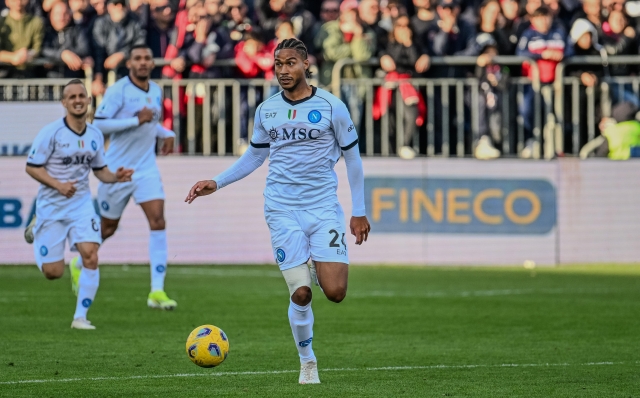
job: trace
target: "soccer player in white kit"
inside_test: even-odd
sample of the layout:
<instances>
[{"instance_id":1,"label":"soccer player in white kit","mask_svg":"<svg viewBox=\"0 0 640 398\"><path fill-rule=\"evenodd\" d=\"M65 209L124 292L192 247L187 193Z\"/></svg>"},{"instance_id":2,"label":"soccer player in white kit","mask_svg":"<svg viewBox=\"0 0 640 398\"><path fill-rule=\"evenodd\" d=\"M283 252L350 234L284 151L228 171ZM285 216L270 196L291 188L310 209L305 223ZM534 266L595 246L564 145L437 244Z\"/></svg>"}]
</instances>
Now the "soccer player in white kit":
<instances>
[{"instance_id":1,"label":"soccer player in white kit","mask_svg":"<svg viewBox=\"0 0 640 398\"><path fill-rule=\"evenodd\" d=\"M151 291L147 300L148 307L172 311L177 305L176 301L169 298L164 290L164 282L167 269L167 242L164 213L164 202L165 196L159 171L156 162L156 152L157 138L164 139L162 153L169 153L173 147L175 134L163 128L159 123L162 107L162 89L156 84L150 81L150 74L154 67L151 49L144 45L139 45L132 48L127 64L130 74L108 88L95 114L94 125L111 139L106 155L108 164L121 164L136 170L131 183L116 186L105 184L99 184L98 197L102 226L102 238L107 239L115 233L124 210L131 196L140 205L148 220L150 229L149 251L151 280Z\"/></svg>"},{"instance_id":2,"label":"soccer player in white kit","mask_svg":"<svg viewBox=\"0 0 640 398\"><path fill-rule=\"evenodd\" d=\"M370 226L365 214L363 169L358 146L358 137L346 106L341 100L324 90L307 85L309 63L305 45L297 39L288 39L281 42L275 49L275 72L283 91L264 101L256 110L254 130L249 149L228 169L211 180L200 181L193 186L185 201L191 203L199 196L204 196L245 177L259 167L269 157L269 171L265 192L265 217L270 230L274 257L283 274L291 296L288 314L295 342L301 362L300 384L320 383L317 368L317 361L312 348L314 319L311 307L311 278L319 285L328 299L339 304L346 296L348 275L348 251L345 238L346 230L343 212L337 198L337 177L333 169L342 154L346 164L353 205L350 229L358 245L367 240Z\"/></svg>"},{"instance_id":3,"label":"soccer player in white kit","mask_svg":"<svg viewBox=\"0 0 640 398\"><path fill-rule=\"evenodd\" d=\"M72 328L90 330L96 328L86 319L88 310L95 298L99 283L98 248L102 241L99 219L95 212L89 187L89 171L93 168L94 175L104 184L131 181L133 170L119 167L114 175L106 166L104 152L104 138L99 130L85 121L90 99L82 81L77 79L69 82L63 89L62 102L67 114L64 118L47 125L40 131L35 139L27 161L26 172L41 184L37 195L36 218L34 229L34 251L37 264L47 279L57 279L63 275L65 241L82 256L84 266L80 272L77 302Z\"/></svg>"}]
</instances>

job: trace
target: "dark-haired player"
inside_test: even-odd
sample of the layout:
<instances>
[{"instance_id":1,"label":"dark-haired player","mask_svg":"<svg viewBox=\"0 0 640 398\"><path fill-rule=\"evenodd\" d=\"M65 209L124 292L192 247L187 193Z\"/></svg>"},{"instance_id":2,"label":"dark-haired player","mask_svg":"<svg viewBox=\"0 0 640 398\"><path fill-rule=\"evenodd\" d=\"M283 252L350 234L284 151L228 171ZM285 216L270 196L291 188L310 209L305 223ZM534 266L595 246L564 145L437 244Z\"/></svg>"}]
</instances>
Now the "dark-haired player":
<instances>
[{"instance_id":1,"label":"dark-haired player","mask_svg":"<svg viewBox=\"0 0 640 398\"><path fill-rule=\"evenodd\" d=\"M170 310L177 306L176 301L169 298L164 290L164 281L167 269L167 243L164 214L164 201L165 197L155 153L158 138L164 139L162 153L166 154L173 148L175 133L165 129L158 123L162 108L162 88L149 80L154 64L151 50L145 44L132 47L127 66L131 72L108 89L96 112L94 123L103 133L110 136L110 144L106 155L108 163L121 164L136 170L132 182L115 187L110 185L100 184L98 191L98 200L101 215L103 240L115 233L124 210L131 196L140 205L148 220L150 228L149 253L151 273L151 290L147 301L148 307ZM72 267L78 264L73 262Z\"/></svg>"},{"instance_id":2,"label":"dark-haired player","mask_svg":"<svg viewBox=\"0 0 640 398\"><path fill-rule=\"evenodd\" d=\"M288 313L291 327L301 361L300 384L319 383L316 358L312 349L314 317L311 308L311 278L319 285L328 299L339 304L346 296L348 275L348 256L344 215L336 195L337 177L333 168L344 154L352 200L351 234L355 235L357 246L367 240L370 226L365 214L363 169L358 147L358 137L346 106L336 97L324 90L308 85L307 81L309 64L306 47L298 39L286 39L275 48L275 73L283 91L267 99L256 110L254 131L248 151L228 169L212 179L198 182L192 187L185 201L191 203L199 196L204 196L245 177L259 167L269 156L270 164L265 191L265 217L270 230L274 256L288 286L291 297ZM306 265L311 258L311 269Z\"/></svg>"},{"instance_id":3,"label":"dark-haired player","mask_svg":"<svg viewBox=\"0 0 640 398\"><path fill-rule=\"evenodd\" d=\"M44 127L35 139L28 157L26 171L32 178L41 183L37 197L35 225L33 229L35 257L39 268L48 280L59 279L63 274L65 241L82 256L84 266L79 273L79 289L74 317L71 327L77 329L91 330L96 328L86 319L88 310L94 300L99 284L98 249L102 239L100 232L100 221L94 211L89 185L89 173L91 169L96 177L103 183L111 185L116 182L131 181L133 170L120 167L114 174L106 166L104 152L104 138L99 130L86 122L87 112L90 99L82 81L75 79L63 88L62 103L66 110L66 116Z\"/></svg>"}]
</instances>

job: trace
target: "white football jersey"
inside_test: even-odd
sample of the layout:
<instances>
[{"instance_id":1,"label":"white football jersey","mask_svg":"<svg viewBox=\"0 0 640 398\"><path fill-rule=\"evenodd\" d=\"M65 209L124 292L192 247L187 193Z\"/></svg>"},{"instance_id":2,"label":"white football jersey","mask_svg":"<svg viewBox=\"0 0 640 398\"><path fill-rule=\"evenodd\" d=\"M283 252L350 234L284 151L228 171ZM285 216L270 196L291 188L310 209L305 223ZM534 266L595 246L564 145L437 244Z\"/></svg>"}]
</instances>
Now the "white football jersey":
<instances>
[{"instance_id":1,"label":"white football jersey","mask_svg":"<svg viewBox=\"0 0 640 398\"><path fill-rule=\"evenodd\" d=\"M338 98L323 89L312 87L312 96L298 101L291 101L281 92L264 101L256 110L255 123L250 145L259 148L270 148L269 171L264 195L266 206L275 209L309 209L330 206L337 202L337 177L333 169L340 158L342 150L347 150L357 145L358 136L345 104Z\"/></svg>"},{"instance_id":2,"label":"white football jersey","mask_svg":"<svg viewBox=\"0 0 640 398\"><path fill-rule=\"evenodd\" d=\"M91 169L98 170L106 167L104 151L104 140L102 132L88 123L82 134L78 134L69 128L64 117L46 126L39 132L34 141L26 164L36 167L44 167L50 176L62 182L75 181L76 192L71 198L67 198L54 189L43 184L39 188L37 199L36 216L41 220L52 219L59 220L75 218L88 212L95 213L92 203L88 176Z\"/></svg>"},{"instance_id":3,"label":"white football jersey","mask_svg":"<svg viewBox=\"0 0 640 398\"><path fill-rule=\"evenodd\" d=\"M157 132L156 127L161 115L162 89L156 84L151 81L147 92L134 84L128 76L119 80L112 86L108 88L95 114L95 119L123 119L137 117L138 112L146 107L152 110L154 114L153 121L136 127L112 134L106 155L108 164L115 166L134 169L133 180L158 172L155 159L156 139Z\"/></svg>"}]
</instances>

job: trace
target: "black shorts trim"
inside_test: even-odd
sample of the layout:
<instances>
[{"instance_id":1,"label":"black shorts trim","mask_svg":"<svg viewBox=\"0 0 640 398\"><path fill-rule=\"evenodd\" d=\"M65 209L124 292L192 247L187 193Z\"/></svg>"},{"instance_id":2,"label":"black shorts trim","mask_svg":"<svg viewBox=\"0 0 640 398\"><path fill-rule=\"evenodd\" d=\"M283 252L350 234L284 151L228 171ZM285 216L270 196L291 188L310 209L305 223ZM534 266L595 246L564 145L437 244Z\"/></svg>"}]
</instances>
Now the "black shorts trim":
<instances>
[{"instance_id":1,"label":"black shorts trim","mask_svg":"<svg viewBox=\"0 0 640 398\"><path fill-rule=\"evenodd\" d=\"M352 148L356 145L358 144L358 139L357 139L350 144L344 147L342 147L340 148L344 151L346 151Z\"/></svg>"}]
</instances>

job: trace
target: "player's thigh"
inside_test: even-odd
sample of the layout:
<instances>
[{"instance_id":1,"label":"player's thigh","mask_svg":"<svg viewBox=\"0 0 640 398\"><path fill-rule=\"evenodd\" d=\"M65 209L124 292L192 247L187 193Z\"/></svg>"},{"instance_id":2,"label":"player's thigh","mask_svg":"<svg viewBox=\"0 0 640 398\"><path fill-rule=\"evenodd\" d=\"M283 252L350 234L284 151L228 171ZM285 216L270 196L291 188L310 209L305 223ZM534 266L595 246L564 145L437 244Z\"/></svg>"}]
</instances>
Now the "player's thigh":
<instances>
[{"instance_id":1,"label":"player's thigh","mask_svg":"<svg viewBox=\"0 0 640 398\"><path fill-rule=\"evenodd\" d=\"M52 280L57 279L62 277L64 273L65 265L64 260L60 260L55 262L47 263L42 264L41 270L45 277Z\"/></svg>"},{"instance_id":2,"label":"player's thigh","mask_svg":"<svg viewBox=\"0 0 640 398\"><path fill-rule=\"evenodd\" d=\"M327 262L315 261L317 277L320 284L326 297L335 302L340 302L345 298L348 285L348 264L337 262Z\"/></svg>"},{"instance_id":3,"label":"player's thigh","mask_svg":"<svg viewBox=\"0 0 640 398\"><path fill-rule=\"evenodd\" d=\"M271 210L265 207L265 218L270 231L273 251L275 260L281 270L286 270L298 266L307 262L310 256L309 247L309 240L298 221L291 211Z\"/></svg>"},{"instance_id":4,"label":"player's thigh","mask_svg":"<svg viewBox=\"0 0 640 398\"><path fill-rule=\"evenodd\" d=\"M112 220L119 220L129 200L135 189L135 182L131 181L132 182L116 183L110 184L104 183L100 183L98 189L98 200L100 211L100 215L104 218Z\"/></svg>"},{"instance_id":5,"label":"player's thigh","mask_svg":"<svg viewBox=\"0 0 640 398\"><path fill-rule=\"evenodd\" d=\"M65 241L67 237L69 226L67 222L58 220L44 220L38 219L34 231L34 241L33 245L36 262L39 269L44 272L43 265L46 264L56 263L64 260Z\"/></svg>"},{"instance_id":6,"label":"player's thigh","mask_svg":"<svg viewBox=\"0 0 640 398\"><path fill-rule=\"evenodd\" d=\"M158 200L165 201L165 195L162 182L160 175L153 173L155 174L148 175L135 180L135 187L132 193L135 203L140 205L144 203Z\"/></svg>"},{"instance_id":7,"label":"player's thigh","mask_svg":"<svg viewBox=\"0 0 640 398\"><path fill-rule=\"evenodd\" d=\"M69 230L68 237L70 246L74 251L78 251L83 258L83 262L87 268L93 269L97 267L97 254L98 248L102 241L100 218L95 214L88 214L80 216L71 223Z\"/></svg>"},{"instance_id":8,"label":"player's thigh","mask_svg":"<svg viewBox=\"0 0 640 398\"><path fill-rule=\"evenodd\" d=\"M309 232L311 259L316 262L337 263L349 264L347 241L346 235L347 231L343 212L339 203L332 207L309 210L305 211L305 217L313 230Z\"/></svg>"}]
</instances>

